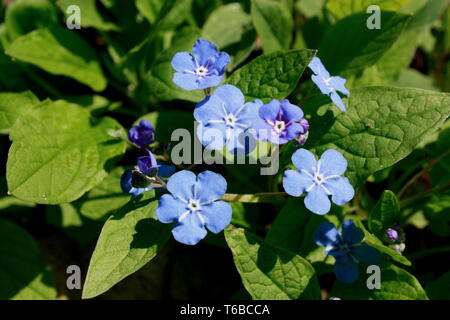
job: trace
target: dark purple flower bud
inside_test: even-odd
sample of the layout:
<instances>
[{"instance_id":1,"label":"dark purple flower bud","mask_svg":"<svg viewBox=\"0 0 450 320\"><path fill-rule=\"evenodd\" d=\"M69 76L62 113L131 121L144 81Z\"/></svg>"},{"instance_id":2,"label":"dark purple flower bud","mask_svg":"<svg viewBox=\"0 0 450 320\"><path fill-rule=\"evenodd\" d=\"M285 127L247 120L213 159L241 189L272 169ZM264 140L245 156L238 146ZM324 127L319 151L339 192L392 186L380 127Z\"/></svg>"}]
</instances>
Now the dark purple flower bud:
<instances>
[{"instance_id":1,"label":"dark purple flower bud","mask_svg":"<svg viewBox=\"0 0 450 320\"><path fill-rule=\"evenodd\" d=\"M394 241L398 240L399 236L398 231L394 229L391 228L386 231L386 236L389 240Z\"/></svg>"},{"instance_id":2,"label":"dark purple flower bud","mask_svg":"<svg viewBox=\"0 0 450 320\"><path fill-rule=\"evenodd\" d=\"M151 152L149 156L142 156L137 159L137 164L139 171L143 174L147 176L152 177L156 176L159 166L153 154Z\"/></svg>"},{"instance_id":3,"label":"dark purple flower bud","mask_svg":"<svg viewBox=\"0 0 450 320\"><path fill-rule=\"evenodd\" d=\"M307 120L304 118L302 118L299 122L303 129L303 133L298 136L295 140L296 140L295 144L298 145L303 145L305 144L307 139L308 139L309 133L309 128L310 128L308 120Z\"/></svg>"},{"instance_id":4,"label":"dark purple flower bud","mask_svg":"<svg viewBox=\"0 0 450 320\"><path fill-rule=\"evenodd\" d=\"M139 125L131 128L129 131L128 137L131 142L140 147L145 147L152 143L154 140L154 130L153 126L149 122L145 120L141 120Z\"/></svg>"}]
</instances>

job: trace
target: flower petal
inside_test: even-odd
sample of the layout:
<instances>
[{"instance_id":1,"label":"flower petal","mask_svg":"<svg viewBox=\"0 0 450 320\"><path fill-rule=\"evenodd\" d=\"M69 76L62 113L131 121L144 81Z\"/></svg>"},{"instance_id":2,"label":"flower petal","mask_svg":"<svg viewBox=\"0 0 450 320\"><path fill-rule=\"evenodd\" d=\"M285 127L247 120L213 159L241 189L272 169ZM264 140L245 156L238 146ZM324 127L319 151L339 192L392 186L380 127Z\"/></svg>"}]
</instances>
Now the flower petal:
<instances>
[{"instance_id":1,"label":"flower petal","mask_svg":"<svg viewBox=\"0 0 450 320\"><path fill-rule=\"evenodd\" d=\"M156 216L160 222L165 223L171 223L178 220L181 215L187 211L186 204L169 194L164 194L159 200L158 206L155 211Z\"/></svg>"},{"instance_id":2,"label":"flower petal","mask_svg":"<svg viewBox=\"0 0 450 320\"><path fill-rule=\"evenodd\" d=\"M176 167L172 165L160 164L159 164L160 166L158 172L158 176L164 178L168 178L176 171Z\"/></svg>"},{"instance_id":3,"label":"flower petal","mask_svg":"<svg viewBox=\"0 0 450 320\"><path fill-rule=\"evenodd\" d=\"M186 201L193 199L193 195L194 187L197 181L195 174L187 170L183 170L178 172L171 176L167 184L167 188L170 193L177 198Z\"/></svg>"},{"instance_id":4,"label":"flower petal","mask_svg":"<svg viewBox=\"0 0 450 320\"><path fill-rule=\"evenodd\" d=\"M317 75L312 75L311 79L317 86L321 92L321 93L329 95L332 91L325 83L323 78Z\"/></svg>"},{"instance_id":5,"label":"flower petal","mask_svg":"<svg viewBox=\"0 0 450 320\"><path fill-rule=\"evenodd\" d=\"M188 245L195 245L206 236L207 232L203 224L196 213L189 213L181 222L176 225L172 231L173 237L179 242Z\"/></svg>"},{"instance_id":6,"label":"flower petal","mask_svg":"<svg viewBox=\"0 0 450 320\"><path fill-rule=\"evenodd\" d=\"M332 201L338 205L342 205L353 199L355 193L354 189L347 178L343 177L338 177L340 178L327 179L323 185L331 192L332 196Z\"/></svg>"},{"instance_id":7,"label":"flower petal","mask_svg":"<svg viewBox=\"0 0 450 320\"><path fill-rule=\"evenodd\" d=\"M346 108L341 98L338 93L334 92L333 91L330 95L330 97L334 104L339 107L340 110L344 112L346 111Z\"/></svg>"},{"instance_id":8,"label":"flower petal","mask_svg":"<svg viewBox=\"0 0 450 320\"><path fill-rule=\"evenodd\" d=\"M223 111L222 105L223 101L214 95L211 95L207 101L203 101L197 105L194 111L194 118L198 121L202 122L206 125L208 121L213 120L224 120L225 115Z\"/></svg>"},{"instance_id":9,"label":"flower petal","mask_svg":"<svg viewBox=\"0 0 450 320\"><path fill-rule=\"evenodd\" d=\"M232 133L230 138L227 142L227 150L232 154L238 157L243 157L251 152L255 149L257 144L257 140L255 134L253 130L243 130L239 128L235 128Z\"/></svg>"},{"instance_id":10,"label":"flower petal","mask_svg":"<svg viewBox=\"0 0 450 320\"><path fill-rule=\"evenodd\" d=\"M338 244L340 238L340 234L338 230L335 226L335 225L329 222L324 222L319 225L319 226L317 230L315 231L314 236L314 240L317 245L325 247L332 247Z\"/></svg>"},{"instance_id":11,"label":"flower petal","mask_svg":"<svg viewBox=\"0 0 450 320\"><path fill-rule=\"evenodd\" d=\"M197 81L197 76L193 74L181 72L176 72L173 77L173 82L180 87L185 90L192 90L199 89L199 85Z\"/></svg>"},{"instance_id":12,"label":"flower petal","mask_svg":"<svg viewBox=\"0 0 450 320\"><path fill-rule=\"evenodd\" d=\"M334 76L330 81L330 87L331 87L341 92L346 95L349 95L350 93L346 87L345 88L345 84L347 80L343 78L338 76Z\"/></svg>"},{"instance_id":13,"label":"flower petal","mask_svg":"<svg viewBox=\"0 0 450 320\"><path fill-rule=\"evenodd\" d=\"M199 90L200 89L204 89L214 87L218 85L222 82L223 78L223 76L211 74L207 76L198 78L197 81Z\"/></svg>"},{"instance_id":14,"label":"flower petal","mask_svg":"<svg viewBox=\"0 0 450 320\"><path fill-rule=\"evenodd\" d=\"M321 215L323 215L329 212L331 207L331 204L327 194L321 187L316 186L311 189L305 198L304 202L306 207L307 208L314 213Z\"/></svg>"},{"instance_id":15,"label":"flower petal","mask_svg":"<svg viewBox=\"0 0 450 320\"><path fill-rule=\"evenodd\" d=\"M304 173L294 170L288 170L284 172L283 181L283 188L289 195L297 197L304 193L306 189L310 187L314 183L312 178Z\"/></svg>"},{"instance_id":16,"label":"flower petal","mask_svg":"<svg viewBox=\"0 0 450 320\"><path fill-rule=\"evenodd\" d=\"M290 103L289 100L285 99L284 100L280 102L282 103L280 105L283 116L282 117L283 121L287 123L291 121L300 121L301 118L303 118L304 114L300 107L296 105Z\"/></svg>"},{"instance_id":17,"label":"flower petal","mask_svg":"<svg viewBox=\"0 0 450 320\"><path fill-rule=\"evenodd\" d=\"M304 133L304 128L298 123L291 123L286 129L284 133L283 138L284 138L289 141L297 138L300 134Z\"/></svg>"},{"instance_id":18,"label":"flower petal","mask_svg":"<svg viewBox=\"0 0 450 320\"><path fill-rule=\"evenodd\" d=\"M263 103L261 100L255 100L251 102L249 102L244 104L244 106L241 110L236 116L237 120L238 123L246 125L251 126L254 121L254 120L259 118L259 110Z\"/></svg>"},{"instance_id":19,"label":"flower petal","mask_svg":"<svg viewBox=\"0 0 450 320\"><path fill-rule=\"evenodd\" d=\"M217 58L211 66L209 66L209 70L213 69L217 70L219 76L225 73L227 64L230 64L230 58L228 54L224 52L220 52Z\"/></svg>"},{"instance_id":20,"label":"flower petal","mask_svg":"<svg viewBox=\"0 0 450 320\"><path fill-rule=\"evenodd\" d=\"M218 54L218 50L216 46L212 43L208 41L203 39L200 39L195 42L193 49L192 47L192 51L197 61L200 66L205 66L208 61L216 55Z\"/></svg>"},{"instance_id":21,"label":"flower petal","mask_svg":"<svg viewBox=\"0 0 450 320\"><path fill-rule=\"evenodd\" d=\"M370 265L377 264L379 263L379 260L381 256L380 252L376 249L372 247L365 243L361 243L360 245L355 246L351 248L351 254L358 260Z\"/></svg>"},{"instance_id":22,"label":"flower petal","mask_svg":"<svg viewBox=\"0 0 450 320\"><path fill-rule=\"evenodd\" d=\"M218 150L222 149L226 142L226 135L227 127L225 123L210 123L204 126L202 122L197 128L197 137L206 148L210 150Z\"/></svg>"},{"instance_id":23,"label":"flower petal","mask_svg":"<svg viewBox=\"0 0 450 320\"><path fill-rule=\"evenodd\" d=\"M216 234L222 231L226 227L230 224L232 215L232 210L231 206L227 203L223 201L217 201L203 207L201 213L205 217L206 226L210 231Z\"/></svg>"},{"instance_id":24,"label":"flower petal","mask_svg":"<svg viewBox=\"0 0 450 320\"><path fill-rule=\"evenodd\" d=\"M329 74L325 67L321 61L320 58L316 57L314 57L311 61L308 66L312 71L314 74L319 75L325 76L327 79L329 76Z\"/></svg>"},{"instance_id":25,"label":"flower petal","mask_svg":"<svg viewBox=\"0 0 450 320\"><path fill-rule=\"evenodd\" d=\"M333 149L328 149L321 155L320 160L320 171L325 177L336 175L340 176L346 171L347 167L347 161L341 153Z\"/></svg>"},{"instance_id":26,"label":"flower petal","mask_svg":"<svg viewBox=\"0 0 450 320\"><path fill-rule=\"evenodd\" d=\"M300 170L304 170L308 172L309 174L313 175L314 173L312 170L313 167L316 167L317 163L316 159L313 153L305 149L298 149L292 156L291 160L295 167Z\"/></svg>"},{"instance_id":27,"label":"flower petal","mask_svg":"<svg viewBox=\"0 0 450 320\"><path fill-rule=\"evenodd\" d=\"M213 94L216 97L221 100L228 114L234 114L244 105L245 101L245 97L240 89L232 85L222 85L215 90Z\"/></svg>"},{"instance_id":28,"label":"flower petal","mask_svg":"<svg viewBox=\"0 0 450 320\"><path fill-rule=\"evenodd\" d=\"M278 100L274 99L272 101L260 107L259 112L259 116L264 120L273 122L277 120L280 110L280 103Z\"/></svg>"},{"instance_id":29,"label":"flower petal","mask_svg":"<svg viewBox=\"0 0 450 320\"><path fill-rule=\"evenodd\" d=\"M199 174L197 178L198 182L197 199L202 203L214 201L221 198L225 194L227 187L227 182L223 176L219 174L215 173L211 171L204 171Z\"/></svg>"},{"instance_id":30,"label":"flower petal","mask_svg":"<svg viewBox=\"0 0 450 320\"><path fill-rule=\"evenodd\" d=\"M345 243L349 245L352 245L360 243L363 240L364 236L364 232L360 229L355 226L353 220L350 219L345 221L342 224L342 236Z\"/></svg>"},{"instance_id":31,"label":"flower petal","mask_svg":"<svg viewBox=\"0 0 450 320\"><path fill-rule=\"evenodd\" d=\"M195 61L193 57L190 53L186 52L179 52L174 55L174 56L171 62L172 66L176 71L183 72L187 70L190 71L194 72L196 68Z\"/></svg>"},{"instance_id":32,"label":"flower petal","mask_svg":"<svg viewBox=\"0 0 450 320\"><path fill-rule=\"evenodd\" d=\"M359 271L358 264L351 259L352 258L347 255L343 255L345 256L336 257L336 262L334 267L334 271L338 280L345 283L351 283L357 280L359 275Z\"/></svg>"}]
</instances>

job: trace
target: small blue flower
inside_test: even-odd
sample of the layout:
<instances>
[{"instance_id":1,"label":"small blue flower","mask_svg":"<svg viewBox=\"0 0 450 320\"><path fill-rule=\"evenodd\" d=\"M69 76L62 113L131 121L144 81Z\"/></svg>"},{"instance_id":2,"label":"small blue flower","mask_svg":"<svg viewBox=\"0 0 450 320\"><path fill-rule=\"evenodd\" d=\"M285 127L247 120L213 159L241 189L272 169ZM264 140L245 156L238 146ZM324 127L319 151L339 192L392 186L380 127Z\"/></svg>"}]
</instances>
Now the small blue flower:
<instances>
[{"instance_id":1,"label":"small blue flower","mask_svg":"<svg viewBox=\"0 0 450 320\"><path fill-rule=\"evenodd\" d=\"M155 176L157 173L160 166L157 162L153 154L151 152L149 156L142 156L137 159L137 166L140 172L145 175L151 177Z\"/></svg>"},{"instance_id":2,"label":"small blue flower","mask_svg":"<svg viewBox=\"0 0 450 320\"><path fill-rule=\"evenodd\" d=\"M182 52L176 53L172 60L172 67L178 72L174 73L173 82L183 89L187 90L204 89L216 86L221 83L223 78L222 75L226 72L226 67L230 62L230 58L228 54L224 52L219 52L216 46L212 43L206 40L201 39L196 41L192 50L192 54L188 52Z\"/></svg>"},{"instance_id":3,"label":"small blue flower","mask_svg":"<svg viewBox=\"0 0 450 320\"><path fill-rule=\"evenodd\" d=\"M345 84L347 80L338 76L330 76L329 72L325 68L321 61L318 57L314 57L308 66L313 71L312 80L318 87L323 94L329 95L334 104L340 108L344 113L346 110L345 106L341 98L337 92L338 91L348 96L351 93L346 89Z\"/></svg>"},{"instance_id":4,"label":"small blue flower","mask_svg":"<svg viewBox=\"0 0 450 320\"><path fill-rule=\"evenodd\" d=\"M283 186L286 192L291 195L297 197L306 192L307 194L304 201L306 208L315 213L322 215L328 213L331 207L330 201L328 197L331 196L332 201L338 205L342 205L352 199L354 195L354 190L347 178L340 176L346 171L347 165L346 159L336 150L330 149L324 152L317 162L315 157L310 151L303 149L298 149L292 156L292 161L294 165L298 170L289 170L285 171L283 179Z\"/></svg>"},{"instance_id":5,"label":"small blue flower","mask_svg":"<svg viewBox=\"0 0 450 320\"><path fill-rule=\"evenodd\" d=\"M358 262L363 262L370 265L377 264L381 255L378 250L362 242L364 235L363 231L355 226L352 220L346 220L342 225L342 232L341 234L331 222L325 222L320 225L316 231L314 237L316 244L320 246L326 247L326 253L335 257L336 261L334 269L337 279L345 283L351 283L357 280L359 275Z\"/></svg>"},{"instance_id":6,"label":"small blue flower","mask_svg":"<svg viewBox=\"0 0 450 320\"><path fill-rule=\"evenodd\" d=\"M195 119L200 123L197 129L197 135L199 139L205 147L211 150L221 150L226 143L229 150L234 152L238 149L245 150L247 154L256 145L253 135L250 136L250 142L244 143L242 138L249 130L254 120L258 115L259 108L262 104L262 101L258 100L246 103L243 93L237 87L230 85L223 85L216 89L212 95L197 105L194 114Z\"/></svg>"},{"instance_id":7,"label":"small blue flower","mask_svg":"<svg viewBox=\"0 0 450 320\"><path fill-rule=\"evenodd\" d=\"M172 194L165 194L160 198L158 207L156 210L156 215L159 221L163 223L177 223L171 233L178 242L189 245L195 245L207 235L206 227L210 231L216 234L222 231L230 223L232 214L232 209L230 205L223 201L217 201L225 194L227 186L227 182L221 175L208 171L204 171L197 176L193 173L189 171L184 170L174 174L169 180L167 184L167 189Z\"/></svg>"},{"instance_id":8,"label":"small blue flower","mask_svg":"<svg viewBox=\"0 0 450 320\"><path fill-rule=\"evenodd\" d=\"M138 126L135 126L130 129L128 135L129 140L133 143L139 147L143 148L154 142L154 130L153 126L149 122L145 120L141 120Z\"/></svg>"},{"instance_id":9,"label":"small blue flower","mask_svg":"<svg viewBox=\"0 0 450 320\"><path fill-rule=\"evenodd\" d=\"M302 135L306 133L309 127L307 120L303 118L304 114L300 107L292 104L286 99L281 102L275 99L270 102L262 106L259 110L259 117L254 120L253 127L257 134L258 139L264 141L269 141L278 144L284 144L291 140L297 139Z\"/></svg>"}]
</instances>

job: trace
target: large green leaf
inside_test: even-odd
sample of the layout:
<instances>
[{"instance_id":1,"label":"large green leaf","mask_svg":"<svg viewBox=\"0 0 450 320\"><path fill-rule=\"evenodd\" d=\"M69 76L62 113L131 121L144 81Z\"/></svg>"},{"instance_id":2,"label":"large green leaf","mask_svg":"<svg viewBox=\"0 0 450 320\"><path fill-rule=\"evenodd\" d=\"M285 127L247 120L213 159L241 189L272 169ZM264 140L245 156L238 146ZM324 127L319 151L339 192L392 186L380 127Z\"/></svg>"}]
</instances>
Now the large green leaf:
<instances>
[{"instance_id":1,"label":"large green leaf","mask_svg":"<svg viewBox=\"0 0 450 320\"><path fill-rule=\"evenodd\" d=\"M36 243L30 234L20 227L4 219L0 219L0 300L12 299L19 300L41 300L56 299L57 292L54 286L53 276Z\"/></svg>"},{"instance_id":2,"label":"large green leaf","mask_svg":"<svg viewBox=\"0 0 450 320\"><path fill-rule=\"evenodd\" d=\"M366 12L367 8L372 5L378 6L381 10L392 11L396 11L413 0L329 0L326 4L326 9L334 15L337 19L341 19L353 14L362 12Z\"/></svg>"},{"instance_id":3,"label":"large green leaf","mask_svg":"<svg viewBox=\"0 0 450 320\"><path fill-rule=\"evenodd\" d=\"M154 212L157 206L158 202L153 191L145 193L142 197L130 200L130 202L113 214L106 222L102 230L101 234L90 262L89 268L83 290L83 298L92 298L103 293L128 276L138 270L155 257L158 252L170 237L171 225L167 224L162 224L155 219Z\"/></svg>"},{"instance_id":4,"label":"large green leaf","mask_svg":"<svg viewBox=\"0 0 450 320\"><path fill-rule=\"evenodd\" d=\"M6 54L21 61L27 62L37 66L52 74L67 76L89 86L96 91L101 91L105 89L107 85L107 81L98 62L95 50L82 38L74 32L61 28L54 28L50 29L39 29L31 32L16 39L7 49Z\"/></svg>"},{"instance_id":5,"label":"large green leaf","mask_svg":"<svg viewBox=\"0 0 450 320\"><path fill-rule=\"evenodd\" d=\"M366 27L367 14L359 14L353 15L341 20L331 27L325 35L319 48L319 56L331 74L336 74L341 73L345 75L349 75L354 74L376 63L394 43L400 35L410 19L410 16L391 12L382 12L381 17L381 22L382 28L371 30Z\"/></svg>"},{"instance_id":6,"label":"large green leaf","mask_svg":"<svg viewBox=\"0 0 450 320\"><path fill-rule=\"evenodd\" d=\"M228 227L225 231L226 240L233 254L234 261L238 271L240 273L244 286L251 295L253 299L293 300L300 299L321 299L320 291L314 268L303 258L288 251L269 244L260 238L240 228Z\"/></svg>"},{"instance_id":7,"label":"large green leaf","mask_svg":"<svg viewBox=\"0 0 450 320\"><path fill-rule=\"evenodd\" d=\"M345 174L355 187L360 185L373 173L394 164L411 153L418 143L429 134L433 133L442 125L449 115L450 94L417 89L382 87L370 87L353 90L348 99L343 99L347 107L347 112L341 113L335 118L329 109L323 116L314 116L311 120L311 127L316 127L315 131L311 130L311 134L305 148L313 148L318 155L330 148L340 151L348 161L348 168ZM316 108L314 100L304 105L306 110ZM324 108L336 108L330 104Z\"/></svg>"},{"instance_id":8,"label":"large green leaf","mask_svg":"<svg viewBox=\"0 0 450 320\"><path fill-rule=\"evenodd\" d=\"M346 300L429 300L424 290L417 279L412 275L406 271L394 265L381 267L380 284L380 289L368 289L366 281L370 274L361 274L357 282L350 284L346 284L339 282L336 283L332 290L331 295Z\"/></svg>"},{"instance_id":9,"label":"large green leaf","mask_svg":"<svg viewBox=\"0 0 450 320\"><path fill-rule=\"evenodd\" d=\"M305 50L298 50L282 51L260 56L233 73L227 82L240 88L248 100L260 99L267 102L273 99L280 100L286 98L295 88L303 72L315 54L314 50L303 49Z\"/></svg>"},{"instance_id":10,"label":"large green leaf","mask_svg":"<svg viewBox=\"0 0 450 320\"><path fill-rule=\"evenodd\" d=\"M373 233L379 236L385 231L392 226L393 223L400 220L400 207L397 199L394 193L386 189L383 193L373 209L370 214L368 222L369 230Z\"/></svg>"},{"instance_id":11,"label":"large green leaf","mask_svg":"<svg viewBox=\"0 0 450 320\"><path fill-rule=\"evenodd\" d=\"M179 25L182 24L187 17L190 11L192 0L136 0L136 6L146 19L152 24L158 23L158 29L167 30L172 30Z\"/></svg>"},{"instance_id":12,"label":"large green leaf","mask_svg":"<svg viewBox=\"0 0 450 320\"><path fill-rule=\"evenodd\" d=\"M91 125L89 112L79 106L62 101L51 102L45 101L26 114L19 117L11 130L10 137L13 142L8 155L7 172L8 190L15 196L23 200L46 204L53 204L69 202L77 199L105 178L114 160L125 152L126 142L116 137L124 135L123 128L112 118L104 117L95 125Z\"/></svg>"},{"instance_id":13,"label":"large green leaf","mask_svg":"<svg viewBox=\"0 0 450 320\"><path fill-rule=\"evenodd\" d=\"M0 93L0 133L7 133L13 125L18 117L22 114L27 112L35 105L39 103L39 101L35 95L31 91L27 91L22 93Z\"/></svg>"},{"instance_id":14,"label":"large green leaf","mask_svg":"<svg viewBox=\"0 0 450 320\"><path fill-rule=\"evenodd\" d=\"M291 44L294 24L291 13L284 3L282 2L271 0L252 0L251 13L254 25L261 40L264 53L268 53L289 48Z\"/></svg>"},{"instance_id":15,"label":"large green leaf","mask_svg":"<svg viewBox=\"0 0 450 320\"><path fill-rule=\"evenodd\" d=\"M428 296L431 300L449 300L450 298L450 293L448 289L450 284L450 272L447 272L437 279L429 283L426 287L426 292Z\"/></svg>"}]
</instances>

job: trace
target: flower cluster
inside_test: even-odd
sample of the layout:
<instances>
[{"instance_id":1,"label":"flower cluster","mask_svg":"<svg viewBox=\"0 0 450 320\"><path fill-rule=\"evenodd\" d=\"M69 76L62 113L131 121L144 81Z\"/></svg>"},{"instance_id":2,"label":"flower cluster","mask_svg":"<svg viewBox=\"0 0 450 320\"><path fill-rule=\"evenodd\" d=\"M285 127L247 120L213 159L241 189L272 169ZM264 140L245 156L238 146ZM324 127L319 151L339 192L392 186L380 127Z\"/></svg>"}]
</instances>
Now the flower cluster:
<instances>
[{"instance_id":1,"label":"flower cluster","mask_svg":"<svg viewBox=\"0 0 450 320\"><path fill-rule=\"evenodd\" d=\"M362 242L364 235L363 231L355 226L353 220L345 220L342 225L342 234L331 222L325 222L321 224L315 232L314 239L317 245L322 246L326 248L326 253L333 256L336 260L334 270L337 278L344 283L351 283L357 280L359 274L358 263L363 262L370 265L377 264L380 258L380 252L376 249Z\"/></svg>"}]
</instances>

